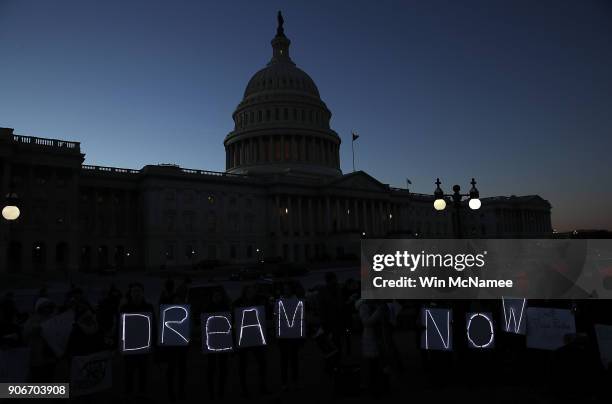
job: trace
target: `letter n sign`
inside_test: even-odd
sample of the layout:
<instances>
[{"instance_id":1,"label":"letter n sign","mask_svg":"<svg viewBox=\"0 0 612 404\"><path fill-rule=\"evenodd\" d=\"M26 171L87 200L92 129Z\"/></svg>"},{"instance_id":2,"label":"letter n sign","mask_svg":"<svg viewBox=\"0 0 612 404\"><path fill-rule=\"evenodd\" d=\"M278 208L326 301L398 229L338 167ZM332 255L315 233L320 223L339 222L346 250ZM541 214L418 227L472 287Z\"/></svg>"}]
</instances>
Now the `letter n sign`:
<instances>
[{"instance_id":1,"label":"letter n sign","mask_svg":"<svg viewBox=\"0 0 612 404\"><path fill-rule=\"evenodd\" d=\"M191 320L190 315L190 305L161 305L160 308L159 318L160 318L158 342L160 346L185 346L189 344L190 334L190 324Z\"/></svg>"},{"instance_id":2,"label":"letter n sign","mask_svg":"<svg viewBox=\"0 0 612 404\"><path fill-rule=\"evenodd\" d=\"M240 307L235 310L235 331L237 335L237 344L238 348L261 346L267 345L265 334L266 321L265 320L265 308L262 306L254 306L250 307Z\"/></svg>"},{"instance_id":3,"label":"letter n sign","mask_svg":"<svg viewBox=\"0 0 612 404\"><path fill-rule=\"evenodd\" d=\"M120 313L120 320L119 328L120 336L120 349L123 354L137 354L148 353L151 348L152 322L152 313L144 312L134 312L132 313Z\"/></svg>"},{"instance_id":4,"label":"letter n sign","mask_svg":"<svg viewBox=\"0 0 612 404\"><path fill-rule=\"evenodd\" d=\"M421 339L421 348L428 350L433 350L452 351L452 332L451 325L452 313L450 309L426 308L422 308L421 313L421 321L423 328Z\"/></svg>"},{"instance_id":5,"label":"letter n sign","mask_svg":"<svg viewBox=\"0 0 612 404\"><path fill-rule=\"evenodd\" d=\"M276 317L276 336L279 338L305 338L304 321L304 301L297 299L278 299L275 307Z\"/></svg>"}]
</instances>

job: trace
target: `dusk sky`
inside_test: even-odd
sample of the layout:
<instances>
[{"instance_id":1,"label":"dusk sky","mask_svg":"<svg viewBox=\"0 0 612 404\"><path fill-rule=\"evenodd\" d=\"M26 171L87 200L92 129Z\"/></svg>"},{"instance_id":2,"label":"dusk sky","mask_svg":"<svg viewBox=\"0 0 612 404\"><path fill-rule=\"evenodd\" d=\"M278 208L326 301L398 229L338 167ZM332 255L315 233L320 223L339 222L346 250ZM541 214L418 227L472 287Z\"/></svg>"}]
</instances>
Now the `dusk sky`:
<instances>
[{"instance_id":1,"label":"dusk sky","mask_svg":"<svg viewBox=\"0 0 612 404\"><path fill-rule=\"evenodd\" d=\"M46 1L0 0L0 126L13 128L20 134L80 141L88 164L137 168L147 164L174 163L190 168L224 171L225 157L222 141L232 127L231 113L240 101L249 78L271 59L270 41L276 32L276 10L283 10L286 34L292 41L291 58L314 79L332 115L331 126L342 137L341 159L343 172L352 171L350 135L353 130L361 135L355 146L357 167L387 184L404 187L409 177L414 192L433 193L435 177L440 177L447 193L456 182L467 190L471 177L476 177L481 196L538 194L551 202L554 229L612 228L612 2L606 1L253 1Z\"/></svg>"}]
</instances>

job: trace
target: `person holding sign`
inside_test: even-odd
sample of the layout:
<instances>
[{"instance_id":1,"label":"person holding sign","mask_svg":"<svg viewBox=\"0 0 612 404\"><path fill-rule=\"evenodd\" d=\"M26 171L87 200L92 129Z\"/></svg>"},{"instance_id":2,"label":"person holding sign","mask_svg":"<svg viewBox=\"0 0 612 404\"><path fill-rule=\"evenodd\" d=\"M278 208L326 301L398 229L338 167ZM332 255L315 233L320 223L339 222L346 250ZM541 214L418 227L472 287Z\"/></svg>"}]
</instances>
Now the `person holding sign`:
<instances>
[{"instance_id":1,"label":"person holding sign","mask_svg":"<svg viewBox=\"0 0 612 404\"><path fill-rule=\"evenodd\" d=\"M98 325L96 316L88 305L79 304L74 307L75 313L75 322L71 331L66 350L69 357L89 355L96 352L105 350L109 348L105 343L103 335Z\"/></svg>"},{"instance_id":2,"label":"person holding sign","mask_svg":"<svg viewBox=\"0 0 612 404\"><path fill-rule=\"evenodd\" d=\"M185 303L184 295L179 295L176 290L174 281L171 279L167 279L159 300L160 312L160 324L159 341L160 347L159 351L161 360L167 363L166 376L166 381L168 392L168 398L171 403L177 400L177 392L180 399L185 399L185 390L187 363L188 347L188 342L189 334L182 328L188 328L190 320L187 309L180 304ZM164 338L165 333L169 333L168 338ZM180 323L172 320L182 320Z\"/></svg>"},{"instance_id":3,"label":"person holding sign","mask_svg":"<svg viewBox=\"0 0 612 404\"><path fill-rule=\"evenodd\" d=\"M203 345L208 353L207 358L207 381L209 396L212 401L217 397L221 399L224 398L227 375L227 368L228 358L227 353L233 351L232 340L228 345L212 346L208 340L210 335L203 335ZM216 315L212 318L217 321L223 326L227 325L227 329L224 328L220 331L210 330L210 334L225 332L229 333L229 339L231 339L231 318L228 312L230 311L230 304L226 295L220 290L214 290L212 294L210 304L203 309L209 313L227 313L227 316ZM204 333L209 333L207 325L213 325L209 315L203 314L204 320L203 326Z\"/></svg>"},{"instance_id":4,"label":"person holding sign","mask_svg":"<svg viewBox=\"0 0 612 404\"><path fill-rule=\"evenodd\" d=\"M265 324L264 313L257 308L265 306L266 302L257 295L254 285L246 285L243 289L241 296L234 302L235 324L235 332L237 340L239 363L239 369L241 388L243 397L249 397L248 384L246 376L249 356L253 357L258 367L259 390L261 394L267 394L266 380L267 366L265 347L266 342L264 334ZM259 338L256 342L241 338L243 331L249 331L248 337ZM257 324L260 328L256 329Z\"/></svg>"},{"instance_id":5,"label":"person holding sign","mask_svg":"<svg viewBox=\"0 0 612 404\"><path fill-rule=\"evenodd\" d=\"M282 293L279 300L275 303L276 326L280 358L282 389L287 391L289 379L289 369L291 372L291 382L297 389L299 378L299 362L298 358L299 350L303 343L304 333L304 302L297 297L293 286L289 281L282 284Z\"/></svg>"},{"instance_id":6,"label":"person holding sign","mask_svg":"<svg viewBox=\"0 0 612 404\"><path fill-rule=\"evenodd\" d=\"M144 395L146 390L147 374L149 363L149 355L143 354L136 354L134 355L125 355L124 359L125 369L125 391L127 395L131 395L134 390L134 383L136 378L138 378L138 393ZM120 311L122 317L127 313L150 313L151 317L151 324L156 324L152 317L154 312L153 306L144 299L144 288L142 284L138 283L132 283L129 287L126 295L127 301L121 308ZM152 333L155 328L150 326L149 332ZM155 339L151 337L150 340L154 341Z\"/></svg>"},{"instance_id":7,"label":"person holding sign","mask_svg":"<svg viewBox=\"0 0 612 404\"><path fill-rule=\"evenodd\" d=\"M362 354L368 369L369 390L375 396L380 395L383 391L385 383L381 360L383 347L382 343L383 323L388 315L388 306L382 301L374 301L358 300L356 304L363 327L362 342Z\"/></svg>"},{"instance_id":8,"label":"person holding sign","mask_svg":"<svg viewBox=\"0 0 612 404\"><path fill-rule=\"evenodd\" d=\"M52 318L55 312L55 305L52 301L45 297L40 297L36 302L33 315L25 322L23 332L24 338L30 348L30 381L44 383L53 381L57 359L50 346L43 336L41 325L46 321Z\"/></svg>"}]
</instances>

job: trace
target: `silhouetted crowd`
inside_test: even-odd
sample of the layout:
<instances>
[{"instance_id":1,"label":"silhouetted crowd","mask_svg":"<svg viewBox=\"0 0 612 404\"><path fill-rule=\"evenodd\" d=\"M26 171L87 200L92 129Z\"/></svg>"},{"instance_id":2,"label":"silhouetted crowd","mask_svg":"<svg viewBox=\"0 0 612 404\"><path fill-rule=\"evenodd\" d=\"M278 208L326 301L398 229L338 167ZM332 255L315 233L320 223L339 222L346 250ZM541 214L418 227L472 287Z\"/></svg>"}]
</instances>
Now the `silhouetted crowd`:
<instances>
[{"instance_id":1,"label":"silhouetted crowd","mask_svg":"<svg viewBox=\"0 0 612 404\"><path fill-rule=\"evenodd\" d=\"M307 292L295 281L276 282L272 288L263 289L256 283L244 285L240 296L232 302L222 288L213 289L192 316L195 326L202 313L232 312L236 307L265 306L268 320L274 317L274 302L279 298L298 298L306 302L306 339L277 339L267 345L237 349L231 353L202 353L197 343L182 347L160 347L153 345L151 354L123 355L116 362L121 364L124 383L122 395L127 398L150 396L150 368L155 363L164 369L168 402L183 401L194 395L185 388L189 372L190 353L197 352L204 363L207 396L211 399L223 399L226 395L231 361L236 362L242 398L271 394L268 367L272 349L278 350L281 391L300 391L303 371L302 352L305 344L315 344L321 376L332 380L336 395L358 395L366 392L375 397L387 395L394 380L408 380L406 374L414 373L415 364L407 363L402 353L409 344L419 351L420 365L426 376L422 381L430 386L458 383L485 383L502 384L511 379L536 378L554 380L565 388L564 383L576 384L576 374L590 379L594 388L591 393L597 396L610 380L610 370L601 365L593 324L612 324L612 310L608 301L552 302L529 302L532 306L570 308L576 316L577 333L568 337L567 345L556 351L527 350L524 345L525 337L496 331L495 349L476 352L464 343L465 323L460 319L464 312L478 310L499 313L501 303L496 301L377 301L360 299L360 283L352 278L340 285L334 273L326 273L325 284ZM146 300L143 283L133 282L123 292L113 284L95 305L90 302L82 289L73 285L59 305L50 299L46 289L40 289L31 312L23 313L18 310L11 292L0 300L0 350L29 347L28 382L49 382L67 380L59 371L62 361L103 351L118 351L118 320L121 312L158 312L159 305L191 303L189 291L192 283L188 277L177 282L173 279L166 280L156 306ZM419 349L422 329L419 312L424 307L451 307L457 313L453 325L454 352L438 352ZM65 353L58 358L41 334L41 324L56 315L69 310L74 311L74 321ZM400 330L414 330L415 340L396 338ZM248 369L255 366L256 390L248 376ZM268 321L268 336L274 336L273 321ZM360 336L361 347L353 347L354 336ZM345 360L356 356L362 359L357 363Z\"/></svg>"}]
</instances>

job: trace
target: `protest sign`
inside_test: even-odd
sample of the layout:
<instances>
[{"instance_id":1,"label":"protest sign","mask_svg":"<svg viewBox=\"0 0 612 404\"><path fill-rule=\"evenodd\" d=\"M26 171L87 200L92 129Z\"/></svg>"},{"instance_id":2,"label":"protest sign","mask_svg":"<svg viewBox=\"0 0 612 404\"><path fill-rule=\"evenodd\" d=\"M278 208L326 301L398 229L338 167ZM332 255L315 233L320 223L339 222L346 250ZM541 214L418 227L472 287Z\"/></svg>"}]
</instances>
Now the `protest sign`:
<instances>
[{"instance_id":1,"label":"protest sign","mask_svg":"<svg viewBox=\"0 0 612 404\"><path fill-rule=\"evenodd\" d=\"M160 310L159 335L158 342L160 346L185 346L189 344L190 336L190 305L161 305Z\"/></svg>"},{"instance_id":2,"label":"protest sign","mask_svg":"<svg viewBox=\"0 0 612 404\"><path fill-rule=\"evenodd\" d=\"M233 352L233 337L231 312L220 312L218 313L203 313L201 316L202 340L202 351L206 353Z\"/></svg>"},{"instance_id":3,"label":"protest sign","mask_svg":"<svg viewBox=\"0 0 612 404\"><path fill-rule=\"evenodd\" d=\"M492 317L492 313L482 313L467 313L466 318L466 334L469 348L489 349L494 348L494 344L495 336Z\"/></svg>"},{"instance_id":4,"label":"protest sign","mask_svg":"<svg viewBox=\"0 0 612 404\"><path fill-rule=\"evenodd\" d=\"M152 313L144 312L138 313L121 313L120 318L120 341L121 339L120 349L123 354L138 354L150 352L151 347L152 325Z\"/></svg>"},{"instance_id":5,"label":"protest sign","mask_svg":"<svg viewBox=\"0 0 612 404\"><path fill-rule=\"evenodd\" d=\"M297 299L279 299L275 304L277 320L276 335L279 338L304 338L304 301Z\"/></svg>"},{"instance_id":6,"label":"protest sign","mask_svg":"<svg viewBox=\"0 0 612 404\"><path fill-rule=\"evenodd\" d=\"M49 319L41 324L41 334L55 354L56 356L61 357L64 353L71 333L74 320L74 313L72 310L68 310Z\"/></svg>"},{"instance_id":7,"label":"protest sign","mask_svg":"<svg viewBox=\"0 0 612 404\"><path fill-rule=\"evenodd\" d=\"M238 338L237 345L240 348L267 345L265 334L266 321L265 316L265 308L262 306L253 306L251 307L240 307L235 310L235 327Z\"/></svg>"},{"instance_id":8,"label":"protest sign","mask_svg":"<svg viewBox=\"0 0 612 404\"><path fill-rule=\"evenodd\" d=\"M502 313L503 317L502 320L503 328L502 326L503 331L514 334L522 335L526 335L526 313L527 299L521 298L508 298L502 297Z\"/></svg>"},{"instance_id":9,"label":"protest sign","mask_svg":"<svg viewBox=\"0 0 612 404\"><path fill-rule=\"evenodd\" d=\"M424 328L422 332L421 345L422 348L428 350L435 350L452 351L452 340L451 319L452 317L450 309L428 308L423 308L421 311L421 321Z\"/></svg>"},{"instance_id":10,"label":"protest sign","mask_svg":"<svg viewBox=\"0 0 612 404\"><path fill-rule=\"evenodd\" d=\"M573 314L570 310L565 309L545 308L531 307L527 309L527 348L531 348L547 350L555 350L565 345L565 335L576 333L575 318Z\"/></svg>"},{"instance_id":11,"label":"protest sign","mask_svg":"<svg viewBox=\"0 0 612 404\"><path fill-rule=\"evenodd\" d=\"M71 396L77 396L95 393L112 388L112 354L108 351L104 351L85 356L77 356L72 359L70 378L70 390Z\"/></svg>"}]
</instances>

